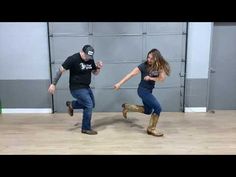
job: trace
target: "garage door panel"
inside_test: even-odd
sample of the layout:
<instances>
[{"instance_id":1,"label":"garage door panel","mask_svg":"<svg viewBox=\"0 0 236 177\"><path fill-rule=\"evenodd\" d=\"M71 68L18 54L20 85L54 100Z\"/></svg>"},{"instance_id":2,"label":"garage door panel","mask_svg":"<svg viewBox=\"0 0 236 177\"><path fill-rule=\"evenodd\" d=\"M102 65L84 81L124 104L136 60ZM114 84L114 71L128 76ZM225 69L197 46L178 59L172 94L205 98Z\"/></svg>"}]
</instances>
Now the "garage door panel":
<instances>
[{"instance_id":1,"label":"garage door panel","mask_svg":"<svg viewBox=\"0 0 236 177\"><path fill-rule=\"evenodd\" d=\"M113 87L113 85L119 81L136 67L140 64L138 63L127 64L121 63L123 64L104 64L104 66L101 71L99 75L95 78L96 80L95 84L96 88L107 87ZM140 75L138 75L129 80L124 84L123 83L122 87L137 87L137 86L140 81Z\"/></svg>"},{"instance_id":2,"label":"garage door panel","mask_svg":"<svg viewBox=\"0 0 236 177\"><path fill-rule=\"evenodd\" d=\"M74 54L74 53L78 53L80 51L84 45L89 43L89 38L87 37L54 37L51 41L52 60L53 61L59 62L63 62L66 58Z\"/></svg>"},{"instance_id":3,"label":"garage door panel","mask_svg":"<svg viewBox=\"0 0 236 177\"><path fill-rule=\"evenodd\" d=\"M133 61L141 61L142 59L142 37L140 36L129 36L125 37L123 36L121 37L94 37L93 39L93 43L95 50L95 55L96 59L101 59L106 62L112 62Z\"/></svg>"},{"instance_id":4,"label":"garage door panel","mask_svg":"<svg viewBox=\"0 0 236 177\"><path fill-rule=\"evenodd\" d=\"M147 49L146 54L150 49L155 48L156 48L160 51L164 58L165 58L168 60L182 61L180 60L183 59L184 59L184 54L182 49L183 47L183 40L184 40L182 35L163 35L161 36L147 36Z\"/></svg>"},{"instance_id":5,"label":"garage door panel","mask_svg":"<svg viewBox=\"0 0 236 177\"><path fill-rule=\"evenodd\" d=\"M133 103L140 104L142 103L140 98L138 97L136 89L121 89L118 91L116 91L112 89L96 89L95 93L96 101L96 107L95 111L113 112L114 111L121 111L121 105L124 103Z\"/></svg>"},{"instance_id":6,"label":"garage door panel","mask_svg":"<svg viewBox=\"0 0 236 177\"><path fill-rule=\"evenodd\" d=\"M93 34L96 35L100 35L123 34L142 34L142 23L128 22L96 22L94 23L93 24Z\"/></svg>"},{"instance_id":7,"label":"garage door panel","mask_svg":"<svg viewBox=\"0 0 236 177\"><path fill-rule=\"evenodd\" d=\"M57 35L88 35L89 27L89 23L87 22L80 22L82 23L74 22L56 22L54 23L50 23L50 34Z\"/></svg>"},{"instance_id":8,"label":"garage door panel","mask_svg":"<svg viewBox=\"0 0 236 177\"><path fill-rule=\"evenodd\" d=\"M147 23L147 34L182 34L185 30L185 25L184 23L174 22L153 22L151 23Z\"/></svg>"}]
</instances>

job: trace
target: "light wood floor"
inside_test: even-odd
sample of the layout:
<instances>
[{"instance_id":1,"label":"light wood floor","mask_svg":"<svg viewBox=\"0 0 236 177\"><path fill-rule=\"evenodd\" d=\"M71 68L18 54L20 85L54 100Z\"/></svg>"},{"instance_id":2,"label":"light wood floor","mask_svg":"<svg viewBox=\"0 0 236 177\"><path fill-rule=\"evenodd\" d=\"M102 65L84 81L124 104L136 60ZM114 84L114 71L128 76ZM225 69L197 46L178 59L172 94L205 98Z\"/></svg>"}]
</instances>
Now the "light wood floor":
<instances>
[{"instance_id":1,"label":"light wood floor","mask_svg":"<svg viewBox=\"0 0 236 177\"><path fill-rule=\"evenodd\" d=\"M77 113L72 117L66 114L0 114L0 154L80 154L84 155L97 154L154 154L156 155L161 154L236 154L236 111L217 111L214 113L197 113L163 112L160 118L158 126L165 133L164 137L154 137L146 134L146 130L149 120L149 116L138 113L128 113L128 119L124 119L120 112L110 113L93 113L92 125L94 129L98 131L98 135L87 135L81 133L81 113ZM78 122L78 126L73 125Z\"/></svg>"}]
</instances>

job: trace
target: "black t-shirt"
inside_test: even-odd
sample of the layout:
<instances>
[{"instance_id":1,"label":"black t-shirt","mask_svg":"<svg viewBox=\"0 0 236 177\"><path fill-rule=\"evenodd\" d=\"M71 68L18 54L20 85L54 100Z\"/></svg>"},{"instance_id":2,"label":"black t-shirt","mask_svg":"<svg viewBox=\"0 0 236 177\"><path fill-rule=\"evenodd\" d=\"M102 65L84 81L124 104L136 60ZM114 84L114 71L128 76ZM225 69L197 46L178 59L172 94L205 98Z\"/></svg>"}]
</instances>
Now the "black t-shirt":
<instances>
[{"instance_id":1,"label":"black t-shirt","mask_svg":"<svg viewBox=\"0 0 236 177\"><path fill-rule=\"evenodd\" d=\"M145 81L144 78L146 76L154 77L158 77L158 72L156 71L148 72L147 69L147 65L144 61L144 63L140 64L138 67L141 72L141 80L139 84L139 87L147 88L147 89L151 90L153 89L155 85L155 81Z\"/></svg>"},{"instance_id":2,"label":"black t-shirt","mask_svg":"<svg viewBox=\"0 0 236 177\"><path fill-rule=\"evenodd\" d=\"M80 53L77 53L73 55L68 57L64 62L62 65L64 69L69 70L70 70L70 79L69 77L70 89L72 90L84 88L89 88L89 86L91 82L91 72L92 70L96 70L96 66L94 60L91 60L85 61L81 58Z\"/></svg>"}]
</instances>

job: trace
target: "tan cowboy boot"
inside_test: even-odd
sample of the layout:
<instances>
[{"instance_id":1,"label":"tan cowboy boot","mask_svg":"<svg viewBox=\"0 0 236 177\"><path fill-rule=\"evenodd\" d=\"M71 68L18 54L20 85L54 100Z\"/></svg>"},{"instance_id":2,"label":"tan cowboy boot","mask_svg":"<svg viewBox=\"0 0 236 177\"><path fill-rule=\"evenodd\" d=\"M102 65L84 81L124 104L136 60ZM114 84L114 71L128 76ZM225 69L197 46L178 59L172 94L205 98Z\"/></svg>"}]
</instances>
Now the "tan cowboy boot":
<instances>
[{"instance_id":1,"label":"tan cowboy boot","mask_svg":"<svg viewBox=\"0 0 236 177\"><path fill-rule=\"evenodd\" d=\"M144 106L129 104L122 104L123 110L122 109L123 117L126 118L127 118L127 112L137 112L144 113Z\"/></svg>"},{"instance_id":2,"label":"tan cowboy boot","mask_svg":"<svg viewBox=\"0 0 236 177\"><path fill-rule=\"evenodd\" d=\"M156 130L157 123L159 119L159 116L155 113L154 112L151 116L149 123L149 125L147 129L147 134L159 137L165 135L161 132Z\"/></svg>"}]
</instances>

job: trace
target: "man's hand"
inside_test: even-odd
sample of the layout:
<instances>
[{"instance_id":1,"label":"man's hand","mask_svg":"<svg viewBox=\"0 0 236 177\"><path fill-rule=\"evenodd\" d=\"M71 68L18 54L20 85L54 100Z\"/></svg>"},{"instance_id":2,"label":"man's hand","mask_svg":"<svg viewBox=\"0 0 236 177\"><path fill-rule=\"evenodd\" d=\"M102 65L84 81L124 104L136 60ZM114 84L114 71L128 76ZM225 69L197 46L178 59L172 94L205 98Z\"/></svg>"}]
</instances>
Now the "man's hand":
<instances>
[{"instance_id":1,"label":"man's hand","mask_svg":"<svg viewBox=\"0 0 236 177\"><path fill-rule=\"evenodd\" d=\"M102 61L98 61L96 64L97 68L101 69L103 66L103 65Z\"/></svg>"},{"instance_id":2,"label":"man's hand","mask_svg":"<svg viewBox=\"0 0 236 177\"><path fill-rule=\"evenodd\" d=\"M48 92L52 94L54 94L55 90L56 90L56 86L53 84L51 84L48 89Z\"/></svg>"},{"instance_id":3,"label":"man's hand","mask_svg":"<svg viewBox=\"0 0 236 177\"><path fill-rule=\"evenodd\" d=\"M95 62L97 63L95 64L97 69L92 71L92 72L94 75L98 75L100 73L100 69L104 66L103 65L102 61L97 61L99 62Z\"/></svg>"}]
</instances>

